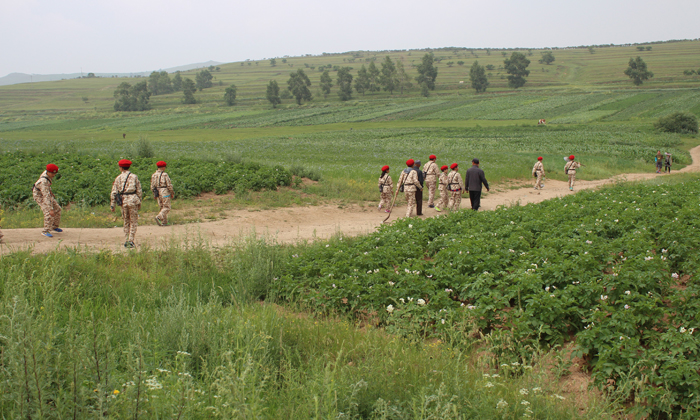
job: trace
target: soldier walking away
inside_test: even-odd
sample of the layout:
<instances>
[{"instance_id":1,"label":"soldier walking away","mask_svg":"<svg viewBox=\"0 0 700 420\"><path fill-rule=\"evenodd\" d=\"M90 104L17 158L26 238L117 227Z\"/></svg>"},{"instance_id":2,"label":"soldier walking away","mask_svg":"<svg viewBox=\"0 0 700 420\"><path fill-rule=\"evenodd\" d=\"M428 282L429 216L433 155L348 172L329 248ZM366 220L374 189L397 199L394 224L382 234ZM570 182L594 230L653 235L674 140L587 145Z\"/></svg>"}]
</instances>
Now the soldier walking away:
<instances>
[{"instance_id":1,"label":"soldier walking away","mask_svg":"<svg viewBox=\"0 0 700 420\"><path fill-rule=\"evenodd\" d=\"M545 176L545 172L542 161L543 159L542 157L538 157L538 160L534 166L532 170L533 177L537 178L536 179L534 189L537 190L544 188L542 180Z\"/></svg>"},{"instance_id":2,"label":"soldier walking away","mask_svg":"<svg viewBox=\"0 0 700 420\"><path fill-rule=\"evenodd\" d=\"M657 155L655 157L656 173L660 173L662 169L663 161L663 156L660 150L658 152L657 150Z\"/></svg>"},{"instance_id":3,"label":"soldier walking away","mask_svg":"<svg viewBox=\"0 0 700 420\"><path fill-rule=\"evenodd\" d=\"M435 155L430 155L428 163L424 166L425 182L427 184L429 196L428 199L428 208L434 208L435 206L434 202L436 189L438 183L438 179L439 173Z\"/></svg>"},{"instance_id":4,"label":"soldier walking away","mask_svg":"<svg viewBox=\"0 0 700 420\"><path fill-rule=\"evenodd\" d=\"M576 174L576 170L582 166L580 163L575 161L575 155L570 155L566 164L564 168L565 172L568 176L569 184L569 188L572 192L575 182Z\"/></svg>"},{"instance_id":5,"label":"soldier walking away","mask_svg":"<svg viewBox=\"0 0 700 420\"><path fill-rule=\"evenodd\" d=\"M389 172L390 168L387 164L381 168L382 173L378 181L378 185L380 193L380 202L377 210L381 211L383 207L387 213L390 212L391 200L393 190L393 186L392 179L388 172Z\"/></svg>"},{"instance_id":6,"label":"soldier walking away","mask_svg":"<svg viewBox=\"0 0 700 420\"><path fill-rule=\"evenodd\" d=\"M477 211L480 207L480 201L482 190L482 184L486 187L487 191L490 191L489 185L485 177L484 171L479 166L479 159L475 158L472 161L472 167L466 171L466 175L467 189L469 190L469 194L472 210Z\"/></svg>"},{"instance_id":7,"label":"soldier walking away","mask_svg":"<svg viewBox=\"0 0 700 420\"><path fill-rule=\"evenodd\" d=\"M407 166L402 172L397 185L403 185L403 189L407 202L407 206L406 217L411 217L413 212L416 207L416 197L415 192L419 189L423 190L419 182L417 173L413 167L415 162L412 158L405 162Z\"/></svg>"},{"instance_id":8,"label":"soldier walking away","mask_svg":"<svg viewBox=\"0 0 700 420\"><path fill-rule=\"evenodd\" d=\"M61 218L61 208L56 200L51 188L52 182L59 169L57 165L53 164L48 164L45 171L41 175L39 179L33 186L33 197L43 212L44 218L44 226L41 235L48 237L53 237L51 231L60 233L63 230L59 227Z\"/></svg>"},{"instance_id":9,"label":"soldier walking away","mask_svg":"<svg viewBox=\"0 0 700 420\"><path fill-rule=\"evenodd\" d=\"M672 162L672 157L670 153L666 152L665 154L664 165L664 173L668 172L670 175Z\"/></svg>"},{"instance_id":10,"label":"soldier walking away","mask_svg":"<svg viewBox=\"0 0 700 420\"><path fill-rule=\"evenodd\" d=\"M154 174L152 174L150 187L153 192L155 198L158 202L160 208L160 212L155 218L156 223L160 226L165 226L168 224L167 220L167 216L171 209L171 201L174 197L174 189L170 177L165 171L167 164L163 161L156 162L157 170Z\"/></svg>"},{"instance_id":11,"label":"soldier walking away","mask_svg":"<svg viewBox=\"0 0 700 420\"><path fill-rule=\"evenodd\" d=\"M132 162L126 159L122 159L118 163L121 173L115 180L112 187L110 199L110 208L113 213L115 210L115 205L121 206L124 225L125 242L123 247L130 248L135 248L134 240L138 222L138 212L141 208L142 194L143 196L141 184L136 175L129 171Z\"/></svg>"},{"instance_id":12,"label":"soldier walking away","mask_svg":"<svg viewBox=\"0 0 700 420\"><path fill-rule=\"evenodd\" d=\"M450 196L449 200L448 207L451 211L459 210L461 205L461 196L464 190L464 183L462 179L461 174L459 174L458 163L454 163L449 167L453 170L446 176L447 180L447 187L450 192Z\"/></svg>"},{"instance_id":13,"label":"soldier walking away","mask_svg":"<svg viewBox=\"0 0 700 420\"><path fill-rule=\"evenodd\" d=\"M449 203L449 199L447 175L448 166L444 164L441 168L441 172L439 176L439 192L440 194L437 206L435 207L436 211L441 212L443 208L447 208Z\"/></svg>"},{"instance_id":14,"label":"soldier walking away","mask_svg":"<svg viewBox=\"0 0 700 420\"><path fill-rule=\"evenodd\" d=\"M415 160L413 168L417 173L418 180L420 184L421 188L415 192L416 198L416 213L418 217L423 215L422 211L423 199L423 189L425 178L425 174L420 168L421 164L421 160Z\"/></svg>"}]
</instances>

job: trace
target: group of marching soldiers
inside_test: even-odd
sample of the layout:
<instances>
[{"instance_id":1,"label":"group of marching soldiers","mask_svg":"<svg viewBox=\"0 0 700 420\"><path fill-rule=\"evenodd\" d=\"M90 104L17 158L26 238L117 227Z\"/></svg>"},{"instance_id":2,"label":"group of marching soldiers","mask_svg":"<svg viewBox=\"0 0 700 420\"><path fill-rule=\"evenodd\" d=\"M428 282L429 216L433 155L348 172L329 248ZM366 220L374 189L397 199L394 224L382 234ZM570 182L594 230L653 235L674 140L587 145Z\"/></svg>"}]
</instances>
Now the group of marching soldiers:
<instances>
[{"instance_id":1,"label":"group of marching soldiers","mask_svg":"<svg viewBox=\"0 0 700 420\"><path fill-rule=\"evenodd\" d=\"M428 201L428 207L433 208L440 213L443 208L453 211L460 208L461 198L464 191L469 191L471 206L474 211L479 210L482 188L482 184L489 192L489 186L483 170L479 168L479 159L473 159L471 168L466 171L466 186L459 171L458 163L454 163L449 166L450 172L448 172L448 165L443 165L438 171L437 159L435 155L430 155L428 162L421 171L421 161L410 159L406 162L407 168L402 171L398 181L398 187L392 203L393 184L388 165L382 166L382 173L378 181L381 196L378 209L390 213L399 191L404 191L407 203L406 217L411 217L415 209L417 217L422 215L423 190L425 184L429 190ZM568 177L568 187L572 192L576 179L576 170L582 166L579 162L575 161L575 155L564 158L566 162L564 170ZM541 190L544 186L545 169L543 163L543 157L539 157L532 169L532 174L535 179L534 190ZM436 186L440 194L436 206L435 199Z\"/></svg>"},{"instance_id":2,"label":"group of marching soldiers","mask_svg":"<svg viewBox=\"0 0 700 420\"><path fill-rule=\"evenodd\" d=\"M122 159L118 163L121 173L113 182L110 198L110 210L114 213L116 206L121 207L124 224L125 243L124 248L135 248L134 241L138 223L138 215L143 197L141 184L137 176L130 171L132 162L126 159ZM52 163L47 165L45 170L33 187L33 197L41 209L44 215L44 225L41 235L53 238L52 232L59 233L64 232L60 227L61 209L51 189L52 182L59 169L57 165ZM160 206L160 211L154 219L159 226L168 226L167 216L171 209L171 201L174 195L174 189L170 178L165 171L166 162L160 161L156 163L157 170L151 177L151 189Z\"/></svg>"},{"instance_id":3,"label":"group of marching soldiers","mask_svg":"<svg viewBox=\"0 0 700 420\"><path fill-rule=\"evenodd\" d=\"M444 165L438 169L436 155L430 155L428 162L421 171L421 164L419 160L409 159L406 163L407 167L401 173L398 180L396 194L392 203L393 182L389 172L390 168L386 164L382 169L382 173L378 181L381 198L378 208L390 214L399 191L403 191L407 202L406 217L411 217L415 209L417 217L422 215L423 190L426 185L428 189L428 207L440 212L445 209L452 211L460 208L462 195L465 191L469 191L471 206L474 211L479 210L482 188L482 184L488 192L490 189L483 170L479 168L479 159L473 159L471 168L466 171L466 185L459 171L459 164ZM436 189L440 192L437 204L435 202Z\"/></svg>"}]
</instances>

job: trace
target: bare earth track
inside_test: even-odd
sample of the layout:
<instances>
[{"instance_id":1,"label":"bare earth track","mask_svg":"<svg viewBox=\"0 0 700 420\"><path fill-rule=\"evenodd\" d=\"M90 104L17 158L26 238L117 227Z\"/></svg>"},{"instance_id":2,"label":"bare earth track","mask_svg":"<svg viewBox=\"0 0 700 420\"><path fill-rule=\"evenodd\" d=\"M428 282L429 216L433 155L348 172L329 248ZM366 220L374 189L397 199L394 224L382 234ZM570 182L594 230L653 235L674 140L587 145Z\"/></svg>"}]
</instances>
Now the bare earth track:
<instances>
[{"instance_id":1,"label":"bare earth track","mask_svg":"<svg viewBox=\"0 0 700 420\"><path fill-rule=\"evenodd\" d=\"M159 227L154 225L140 226L136 236L137 246L158 247L172 241L178 243L185 239L191 242L203 241L213 246L223 246L253 234L269 237L280 243L293 243L299 241L327 238L341 232L345 235L357 235L374 231L386 216L385 212L377 212L375 207L350 206L342 209L331 205L310 207L295 207L260 211L238 210L228 212L225 219L209 222ZM39 228L29 229L5 229L0 253L7 253L30 248L34 253L43 253L62 248L80 248L84 250L123 250L123 229L115 228L67 229L51 238L41 237ZM565 181L546 180L546 188L539 193L531 187L520 188L491 193L482 199L483 210L492 210L499 206L535 203L571 194ZM609 179L593 181L577 181L575 190L589 189L620 181L639 181L664 176L653 172L621 175ZM700 172L700 146L691 149L692 164L676 172ZM399 202L399 206L394 209L390 221L403 216L405 212L404 202ZM424 218L442 214L424 205ZM462 208L470 207L467 196L462 202Z\"/></svg>"}]
</instances>

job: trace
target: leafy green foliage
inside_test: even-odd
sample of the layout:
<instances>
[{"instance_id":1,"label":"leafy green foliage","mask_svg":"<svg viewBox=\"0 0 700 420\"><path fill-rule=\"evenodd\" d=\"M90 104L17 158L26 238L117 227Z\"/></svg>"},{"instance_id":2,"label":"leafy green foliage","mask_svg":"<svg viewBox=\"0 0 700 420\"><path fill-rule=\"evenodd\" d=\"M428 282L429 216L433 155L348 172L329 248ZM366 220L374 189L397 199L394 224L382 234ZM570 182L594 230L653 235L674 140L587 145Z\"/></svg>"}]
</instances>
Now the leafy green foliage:
<instances>
[{"instance_id":1,"label":"leafy green foliage","mask_svg":"<svg viewBox=\"0 0 700 420\"><path fill-rule=\"evenodd\" d=\"M428 90L435 90L435 81L437 77L438 73L438 69L434 65L435 56L431 53L426 53L423 57L420 64L417 67L418 76L416 78L417 83L423 87L424 83ZM424 97L428 95L423 94Z\"/></svg>"},{"instance_id":2,"label":"leafy green foliage","mask_svg":"<svg viewBox=\"0 0 700 420\"><path fill-rule=\"evenodd\" d=\"M698 415L700 396L695 391L700 383L700 332L697 323L700 263L697 250L700 245L700 223L695 215L700 208L700 180L671 186L623 185L533 205L477 213L466 211L427 220L401 219L369 236L354 239L340 238L313 247L293 259L289 270L275 286L283 297L301 299L320 311L331 309L359 316L366 311L376 311L388 328L415 338L440 337L445 328L463 328L457 320L469 319L484 335L506 329L521 346L558 345L576 337L577 354L590 363L597 383L627 399L634 393L638 401L646 402L635 409L652 416L688 411ZM503 353L498 363L527 362L528 354L517 351Z\"/></svg>"},{"instance_id":3,"label":"leafy green foliage","mask_svg":"<svg viewBox=\"0 0 700 420\"><path fill-rule=\"evenodd\" d=\"M196 74L195 78L196 82L196 87L201 91L206 88L211 88L213 85L213 75L209 71L205 69Z\"/></svg>"},{"instance_id":4,"label":"leafy green foliage","mask_svg":"<svg viewBox=\"0 0 700 420\"><path fill-rule=\"evenodd\" d=\"M539 61L540 64L545 64L549 65L556 60L555 59L555 58L552 52L553 51L546 51L542 53L542 57Z\"/></svg>"},{"instance_id":5,"label":"leafy green foliage","mask_svg":"<svg viewBox=\"0 0 700 420\"><path fill-rule=\"evenodd\" d=\"M525 78L531 73L527 68L531 62L524 54L517 52L513 52L510 58L504 59L504 68L509 75L507 77L509 86L513 88L523 87L526 82Z\"/></svg>"},{"instance_id":6,"label":"leafy green foliage","mask_svg":"<svg viewBox=\"0 0 700 420\"><path fill-rule=\"evenodd\" d=\"M325 70L322 74L320 78L320 85L319 85L324 95L324 98L327 98L328 94L330 94L331 89L333 85L332 80L327 70Z\"/></svg>"},{"instance_id":7,"label":"leafy green foliage","mask_svg":"<svg viewBox=\"0 0 700 420\"><path fill-rule=\"evenodd\" d=\"M298 69L297 72L291 73L288 82L288 89L290 93L294 96L298 105L301 105L302 101L308 101L312 99L312 95L309 86L311 86L311 83L308 77L302 69Z\"/></svg>"},{"instance_id":8,"label":"leafy green foliage","mask_svg":"<svg viewBox=\"0 0 700 420\"><path fill-rule=\"evenodd\" d=\"M659 118L658 120L654 125L658 130L666 132L677 133L698 133L698 123L697 118L694 114L678 112Z\"/></svg>"},{"instance_id":9,"label":"leafy green foliage","mask_svg":"<svg viewBox=\"0 0 700 420\"><path fill-rule=\"evenodd\" d=\"M277 105L281 103L280 93L280 89L278 84L276 80L271 80L267 86L266 91L266 98L272 105L275 109Z\"/></svg>"},{"instance_id":10,"label":"leafy green foliage","mask_svg":"<svg viewBox=\"0 0 700 420\"><path fill-rule=\"evenodd\" d=\"M197 103L196 99L194 95L196 88L195 82L188 78L184 78L182 85L183 94L183 98L182 102L186 104L193 104Z\"/></svg>"},{"instance_id":11,"label":"leafy green foliage","mask_svg":"<svg viewBox=\"0 0 700 420\"><path fill-rule=\"evenodd\" d=\"M485 92L489 84L488 79L486 76L484 67L479 65L477 60L475 61L472 66L470 70L470 76L471 86L475 89L477 93Z\"/></svg>"},{"instance_id":12,"label":"leafy green foliage","mask_svg":"<svg viewBox=\"0 0 700 420\"><path fill-rule=\"evenodd\" d=\"M225 91L224 98L225 102L230 106L234 105L236 97L237 91L237 90L236 86L232 84L231 86L227 87Z\"/></svg>"},{"instance_id":13,"label":"leafy green foliage","mask_svg":"<svg viewBox=\"0 0 700 420\"><path fill-rule=\"evenodd\" d=\"M60 205L65 205L72 202L82 206L91 206L108 204L113 180L119 173L115 159L77 154L33 154L17 152L0 154L0 163L9 169L0 172L0 203L4 206L33 205L32 188L47 163L52 162L59 166L59 172L56 176L52 188ZM204 192L216 191L222 193L229 191L246 191L275 190L280 186L291 186L291 173L280 166L265 166L253 163L232 163L223 161L213 162L184 158L168 160L168 172L175 186L177 196L183 198L196 196ZM131 171L139 177L145 190L150 182L150 176L155 171L157 158L145 158L133 159ZM143 137L137 147L137 151L150 147Z\"/></svg>"},{"instance_id":14,"label":"leafy green foliage","mask_svg":"<svg viewBox=\"0 0 700 420\"><path fill-rule=\"evenodd\" d=\"M358 71L357 75L354 80L355 80L354 86L356 91L364 96L365 92L369 90L370 84L369 76L368 72L366 68L363 64Z\"/></svg>"},{"instance_id":15,"label":"leafy green foliage","mask_svg":"<svg viewBox=\"0 0 700 420\"><path fill-rule=\"evenodd\" d=\"M167 71L155 72L154 70L149 77L148 82L148 88L150 92L154 95L165 94L170 93L174 91L173 85Z\"/></svg>"},{"instance_id":16,"label":"leafy green foliage","mask_svg":"<svg viewBox=\"0 0 700 420\"><path fill-rule=\"evenodd\" d=\"M342 67L337 71L337 76L338 94L341 101L346 101L352 99L352 83L353 77L351 73L349 67Z\"/></svg>"},{"instance_id":17,"label":"leafy green foliage","mask_svg":"<svg viewBox=\"0 0 700 420\"><path fill-rule=\"evenodd\" d=\"M384 60L381 64L381 70L380 83L383 89L390 92L390 94L393 94L393 91L397 89L399 82L396 67L394 63L389 56L386 56Z\"/></svg>"},{"instance_id":18,"label":"leafy green foliage","mask_svg":"<svg viewBox=\"0 0 700 420\"><path fill-rule=\"evenodd\" d=\"M142 111L150 109L149 101L151 94L148 90L147 83L148 82L144 81L131 86L128 82L122 82L114 92L114 96L116 99L114 106L114 111Z\"/></svg>"},{"instance_id":19,"label":"leafy green foliage","mask_svg":"<svg viewBox=\"0 0 700 420\"><path fill-rule=\"evenodd\" d=\"M653 77L654 75L651 71L647 70L647 66L641 57L637 56L636 59L630 58L628 65L628 67L623 73L633 80L633 84L637 86L641 85L645 81Z\"/></svg>"}]
</instances>

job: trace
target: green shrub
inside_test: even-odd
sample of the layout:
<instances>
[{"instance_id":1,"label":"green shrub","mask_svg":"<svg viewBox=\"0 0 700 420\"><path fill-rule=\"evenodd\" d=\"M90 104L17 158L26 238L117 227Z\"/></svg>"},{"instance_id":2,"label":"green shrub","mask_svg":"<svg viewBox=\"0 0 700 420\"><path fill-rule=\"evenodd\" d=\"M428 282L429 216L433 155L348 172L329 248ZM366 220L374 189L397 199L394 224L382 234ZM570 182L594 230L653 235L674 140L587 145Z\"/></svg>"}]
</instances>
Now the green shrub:
<instances>
[{"instance_id":1,"label":"green shrub","mask_svg":"<svg viewBox=\"0 0 700 420\"><path fill-rule=\"evenodd\" d=\"M685 134L690 133L698 133L698 122L696 116L689 113L678 112L660 118L654 125L656 129L666 132L679 133Z\"/></svg>"}]
</instances>

